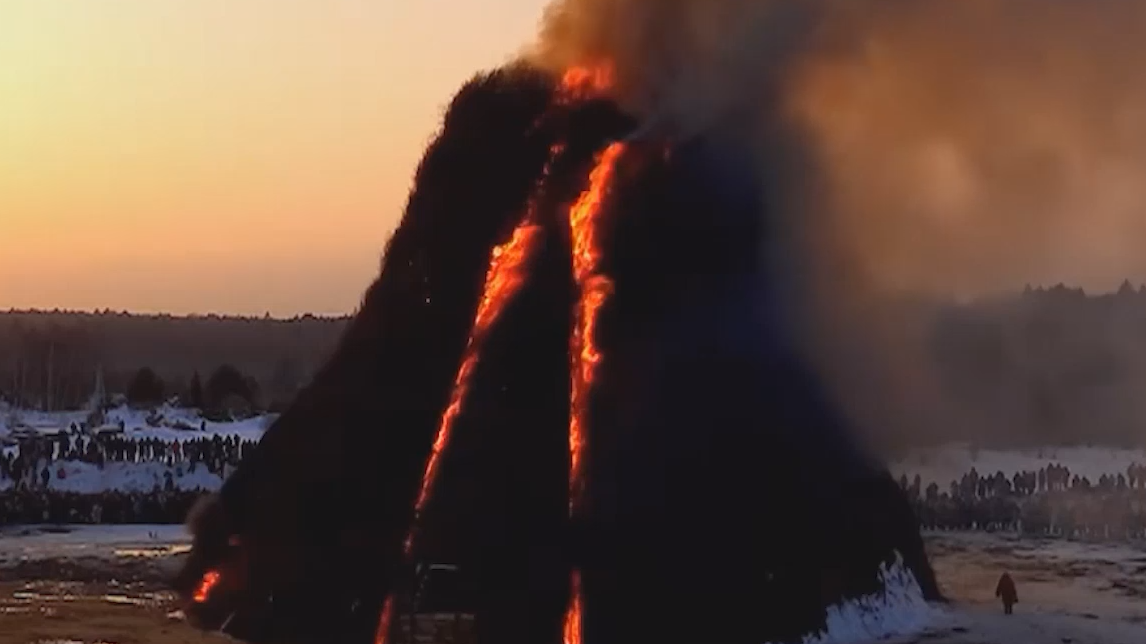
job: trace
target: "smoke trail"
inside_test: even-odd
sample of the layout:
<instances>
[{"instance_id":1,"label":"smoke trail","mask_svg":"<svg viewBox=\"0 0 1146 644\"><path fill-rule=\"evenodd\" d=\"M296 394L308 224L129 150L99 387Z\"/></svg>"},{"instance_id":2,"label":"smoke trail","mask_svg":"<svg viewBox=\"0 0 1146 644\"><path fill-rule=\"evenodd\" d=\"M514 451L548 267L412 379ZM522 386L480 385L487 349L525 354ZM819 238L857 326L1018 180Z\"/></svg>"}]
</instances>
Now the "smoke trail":
<instances>
[{"instance_id":1,"label":"smoke trail","mask_svg":"<svg viewBox=\"0 0 1146 644\"><path fill-rule=\"evenodd\" d=\"M862 44L843 56L825 57L806 66L792 92L793 104L814 131L823 166L832 183L832 233L845 243L879 287L969 295L1036 282L1070 281L1092 288L1112 289L1126 277L1146 275L1146 185L1136 179L1146 171L1146 80L1137 72L1146 61L1146 7L1140 3L1078 3L1043 0L973 0L966 2L885 3L893 9L873 13L859 26Z\"/></svg>"},{"instance_id":2,"label":"smoke trail","mask_svg":"<svg viewBox=\"0 0 1146 644\"><path fill-rule=\"evenodd\" d=\"M1080 3L1043 0L971 0L960 2L888 2L850 23L833 24L827 32L850 32L848 47L803 60L786 94L792 114L805 125L826 191L817 218L798 212L806 238L813 240L818 312L821 328L814 341L838 393L862 425L898 436L1043 436L1031 411L1029 373L1038 373L1024 341L1003 339L998 351L1019 366L1000 376L997 394L963 396L946 378L974 376L949 363L937 364L933 346L937 329L926 308L891 308L888 302L907 294L947 300L1021 289L1024 283L1071 283L1093 290L1113 290L1125 277L1137 281L1146 275L1146 156L1146 82L1137 71L1146 61L1146 7L1139 3ZM1083 409L1084 384L1060 390L1063 404Z\"/></svg>"},{"instance_id":3,"label":"smoke trail","mask_svg":"<svg viewBox=\"0 0 1146 644\"><path fill-rule=\"evenodd\" d=\"M738 110L755 109L762 118L777 120L774 100L782 94L789 127L806 126L822 174L829 179L833 228L882 286L975 293L1018 282L1065 279L1091 286L1115 287L1127 273L1146 274L1146 220L1139 207L1146 199L1146 183L1134 180L1146 167L1146 81L1138 72L1146 57L1146 6L1139 3L1078 3L1049 0L856 0L842 4L811 0L559 0L551 4L531 57L552 70L609 59L615 67L615 98L634 114L663 121L681 134L701 131Z\"/></svg>"},{"instance_id":4,"label":"smoke trail","mask_svg":"<svg viewBox=\"0 0 1146 644\"><path fill-rule=\"evenodd\" d=\"M612 94L623 108L680 137L702 131L729 114L761 104L775 91L777 78L782 75L807 38L817 2L738 0L558 0L547 8L539 39L527 56L542 67L557 73L571 67L594 65L607 59L614 69Z\"/></svg>"},{"instance_id":5,"label":"smoke trail","mask_svg":"<svg viewBox=\"0 0 1146 644\"><path fill-rule=\"evenodd\" d=\"M949 406L923 348L927 321L885 307L888 295L969 296L1061 281L1103 291L1115 288L1123 279L1146 280L1146 163L1146 78L1139 73L1146 61L1146 4L1126 2L1059 2L1049 0L555 0L548 9L530 59L551 70L608 59L615 68L614 98L649 127L680 138L721 128L739 130L739 141L754 141L767 203L768 270L788 282L790 305L801 317L809 345L841 394L882 408L894 391L900 416L914 416L914 423L945 417ZM853 367L875 355L880 373L859 375ZM894 425L885 412L872 411L865 424Z\"/></svg>"}]
</instances>

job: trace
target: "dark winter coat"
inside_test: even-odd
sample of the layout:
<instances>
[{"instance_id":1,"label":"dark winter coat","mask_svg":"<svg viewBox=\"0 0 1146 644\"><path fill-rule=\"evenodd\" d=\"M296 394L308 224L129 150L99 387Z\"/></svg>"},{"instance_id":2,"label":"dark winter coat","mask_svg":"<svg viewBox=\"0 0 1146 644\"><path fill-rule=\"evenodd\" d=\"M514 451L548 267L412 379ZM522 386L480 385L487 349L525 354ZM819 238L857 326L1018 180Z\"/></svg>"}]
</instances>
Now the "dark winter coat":
<instances>
[{"instance_id":1,"label":"dark winter coat","mask_svg":"<svg viewBox=\"0 0 1146 644\"><path fill-rule=\"evenodd\" d=\"M998 582L995 593L995 596L1001 599L1004 604L1013 604L1018 603L1017 592L1014 582L1009 573L1003 573Z\"/></svg>"}]
</instances>

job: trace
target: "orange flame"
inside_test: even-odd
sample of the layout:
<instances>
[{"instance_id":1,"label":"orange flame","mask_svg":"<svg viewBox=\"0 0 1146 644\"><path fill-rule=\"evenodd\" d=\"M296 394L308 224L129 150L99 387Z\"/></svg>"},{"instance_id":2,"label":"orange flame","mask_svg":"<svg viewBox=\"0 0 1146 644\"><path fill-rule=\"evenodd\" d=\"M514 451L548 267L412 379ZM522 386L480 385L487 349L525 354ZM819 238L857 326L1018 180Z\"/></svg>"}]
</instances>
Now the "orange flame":
<instances>
[{"instance_id":1,"label":"orange flame","mask_svg":"<svg viewBox=\"0 0 1146 644\"><path fill-rule=\"evenodd\" d=\"M571 417L569 433L570 465L570 511L574 510L579 501L587 393L595 378L596 365L602 360L594 341L598 310L613 290L612 280L597 272L601 252L596 223L604 197L612 178L617 161L625 148L624 143L614 143L602 152L589 178L589 184L570 210L569 221L572 236L574 277L581 291L577 314L576 330L572 341L574 369L571 396Z\"/></svg>"},{"instance_id":2,"label":"orange flame","mask_svg":"<svg viewBox=\"0 0 1146 644\"><path fill-rule=\"evenodd\" d=\"M394 608L393 601L393 595L389 594L384 601L374 641L377 644L384 644L388 639L393 618L393 612Z\"/></svg>"},{"instance_id":3,"label":"orange flame","mask_svg":"<svg viewBox=\"0 0 1146 644\"><path fill-rule=\"evenodd\" d=\"M512 233L510 240L492 249L482 294L463 356L463 360L455 379L449 403L441 418L415 505L415 520L422 514L431 494L442 454L450 439L453 425L461 410L480 356L480 350L489 332L509 302L523 285L527 276L525 269L539 248L543 230L537 223L537 205L538 195L536 190L528 204L525 217ZM550 156L543 170L539 187L548 176L552 163L564 148L560 143L550 148ZM410 555L414 531L410 531L404 544L404 553Z\"/></svg>"},{"instance_id":4,"label":"orange flame","mask_svg":"<svg viewBox=\"0 0 1146 644\"><path fill-rule=\"evenodd\" d=\"M192 598L195 603L205 603L208 599L212 590L215 588L221 579L221 574L215 570L208 570L203 576L193 594Z\"/></svg>"},{"instance_id":5,"label":"orange flame","mask_svg":"<svg viewBox=\"0 0 1146 644\"><path fill-rule=\"evenodd\" d=\"M569 102L602 95L614 84L614 67L610 64L606 63L601 65L572 67L565 71L560 82L559 100Z\"/></svg>"},{"instance_id":6,"label":"orange flame","mask_svg":"<svg viewBox=\"0 0 1146 644\"><path fill-rule=\"evenodd\" d=\"M563 644L580 644L582 639L580 574L574 569L571 579L571 587L570 606L566 613L563 626Z\"/></svg>"},{"instance_id":7,"label":"orange flame","mask_svg":"<svg viewBox=\"0 0 1146 644\"><path fill-rule=\"evenodd\" d=\"M550 154L522 221L514 230L510 239L492 249L481 297L460 366L455 378L450 400L441 418L414 507L414 521L403 542L403 556L408 557L412 554L417 523L429 500L439 470L441 458L449 443L454 423L460 413L480 357L480 351L490 331L508 304L524 284L527 277L526 268L540 247L544 231L538 224L537 206L540 195L540 187L548 177L552 164L565 147L561 144L556 144L550 148ZM394 610L391 593L385 600L375 637L375 644L386 644Z\"/></svg>"},{"instance_id":8,"label":"orange flame","mask_svg":"<svg viewBox=\"0 0 1146 644\"><path fill-rule=\"evenodd\" d=\"M480 350L490 330L514 295L519 291L526 279L525 267L536 252L542 238L542 229L530 219L525 220L514 230L510 240L493 248L482 295L461 365L455 379L450 401L440 421L415 505L415 519L421 515L429 499L440 465L440 460L452 434L453 425L460 413L480 357ZM413 532L410 532L404 545L405 553L409 554L412 547Z\"/></svg>"},{"instance_id":9,"label":"orange flame","mask_svg":"<svg viewBox=\"0 0 1146 644\"><path fill-rule=\"evenodd\" d=\"M626 147L623 143L614 143L603 151L589 177L589 184L570 210L569 217L573 250L573 271L580 293L576 324L571 343L572 377L570 424L568 434L570 457L569 492L570 515L574 514L580 505L583 487L583 461L588 394L596 376L596 368L602 357L594 342L598 312L613 290L612 280L598 271L601 252L598 222L602 204L613 177L617 162ZM572 572L570 602L566 612L563 631L565 644L581 644L582 601L580 591L580 574L575 568Z\"/></svg>"}]
</instances>

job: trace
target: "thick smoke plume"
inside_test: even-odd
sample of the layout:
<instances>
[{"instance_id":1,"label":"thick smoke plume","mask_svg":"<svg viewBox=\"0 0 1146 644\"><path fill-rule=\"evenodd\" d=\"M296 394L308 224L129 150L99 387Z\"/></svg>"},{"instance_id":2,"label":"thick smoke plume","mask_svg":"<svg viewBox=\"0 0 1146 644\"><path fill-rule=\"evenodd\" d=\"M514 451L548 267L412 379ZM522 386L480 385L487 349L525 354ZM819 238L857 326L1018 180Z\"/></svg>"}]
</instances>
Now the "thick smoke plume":
<instances>
[{"instance_id":1,"label":"thick smoke plume","mask_svg":"<svg viewBox=\"0 0 1146 644\"><path fill-rule=\"evenodd\" d=\"M831 234L857 258L865 272L878 286L971 294L1032 282L1070 282L1113 290L1125 277L1146 275L1146 183L1138 180L1146 171L1146 83L1139 71L1146 62L1146 7L1138 3L1087 3L1046 0L855 0L847 3L810 0L558 0L549 7L532 58L553 69L608 60L615 66L617 100L633 113L687 135L749 109L773 131L778 119L804 132L817 171L824 177ZM789 215L812 218L807 211Z\"/></svg>"},{"instance_id":2,"label":"thick smoke plume","mask_svg":"<svg viewBox=\"0 0 1146 644\"><path fill-rule=\"evenodd\" d=\"M1146 7L1138 3L1081 3L1032 0L974 1L881 3L899 9L869 14L849 55L812 61L800 75L793 106L814 133L822 165L832 184L832 232L858 257L868 276L880 287L970 295L1033 283L1069 282L1110 291L1126 278L1146 275L1146 185L1139 179L1146 171L1146 82L1138 72L1146 61Z\"/></svg>"},{"instance_id":3,"label":"thick smoke plume","mask_svg":"<svg viewBox=\"0 0 1146 644\"><path fill-rule=\"evenodd\" d=\"M684 137L714 129L733 130L736 141L751 141L764 174L759 183L770 204L766 254L796 285L788 303L817 358L864 424L890 427L909 415L914 425L950 416L951 403L936 382L934 357L924 356L931 323L906 310L889 311L887 301L908 295L965 298L1060 281L1094 290L1113 290L1125 277L1137 282L1146 276L1146 80L1139 73L1146 61L1146 4L1127 2L1056 2L1052 0L755 0L558 0L549 7L532 59L551 69L610 60L615 67L617 100L652 128Z\"/></svg>"},{"instance_id":4,"label":"thick smoke plume","mask_svg":"<svg viewBox=\"0 0 1146 644\"><path fill-rule=\"evenodd\" d=\"M737 111L754 109L768 102L782 76L809 37L813 3L740 0L620 0L558 0L547 8L538 44L528 55L536 64L555 72L577 66L609 65L613 71L612 97L624 108L645 119L646 124L682 136L696 133Z\"/></svg>"}]
</instances>

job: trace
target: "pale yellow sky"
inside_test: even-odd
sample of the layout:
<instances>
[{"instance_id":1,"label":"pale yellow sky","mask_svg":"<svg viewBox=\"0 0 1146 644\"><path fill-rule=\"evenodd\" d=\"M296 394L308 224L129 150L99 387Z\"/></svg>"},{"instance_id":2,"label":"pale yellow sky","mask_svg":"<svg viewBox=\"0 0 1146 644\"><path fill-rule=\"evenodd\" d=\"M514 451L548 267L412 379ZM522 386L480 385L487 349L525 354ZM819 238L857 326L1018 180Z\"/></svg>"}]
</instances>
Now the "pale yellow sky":
<instances>
[{"instance_id":1,"label":"pale yellow sky","mask_svg":"<svg viewBox=\"0 0 1146 644\"><path fill-rule=\"evenodd\" d=\"M475 71L501 63L531 37L546 0L1 0L0 5L0 307L62 308L290 315L297 312L338 313L352 310L377 270L381 249L402 211L414 167L452 92Z\"/></svg>"}]
</instances>

